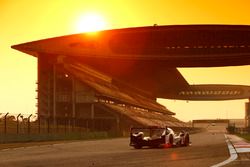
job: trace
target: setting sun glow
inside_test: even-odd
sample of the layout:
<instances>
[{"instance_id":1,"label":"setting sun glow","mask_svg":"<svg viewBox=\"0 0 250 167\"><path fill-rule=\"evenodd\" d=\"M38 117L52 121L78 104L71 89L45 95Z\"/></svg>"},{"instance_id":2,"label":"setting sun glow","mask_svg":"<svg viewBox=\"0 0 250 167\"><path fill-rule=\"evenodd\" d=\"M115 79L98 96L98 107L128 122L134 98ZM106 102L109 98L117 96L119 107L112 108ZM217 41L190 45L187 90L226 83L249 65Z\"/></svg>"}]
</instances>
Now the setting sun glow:
<instances>
[{"instance_id":1,"label":"setting sun glow","mask_svg":"<svg viewBox=\"0 0 250 167\"><path fill-rule=\"evenodd\" d=\"M76 28L77 32L93 32L101 30L106 29L107 26L105 21L103 17L100 15L92 13L84 15L81 17L80 17L77 23Z\"/></svg>"},{"instance_id":2,"label":"setting sun glow","mask_svg":"<svg viewBox=\"0 0 250 167\"><path fill-rule=\"evenodd\" d=\"M250 25L250 1L244 0L202 0L143 0L73 0L39 0L19 0L14 1L8 0L0 0L0 23L1 27L0 36L0 71L1 83L0 90L1 94L0 99L1 103L0 108L0 113L35 114L37 110L37 62L36 58L10 48L13 45L36 40L79 33L92 32L107 29L116 29L134 27L151 26L155 24L160 25L215 24L237 24ZM245 110L245 103L249 99L228 101L189 101L189 102L177 100L156 99L162 104L175 113L177 118L183 121L187 121L195 119L210 119L244 118ZM250 85L250 66L238 66L233 67L203 68L177 68L189 84L225 84ZM124 70L131 70L124 67ZM3 131L0 127L0 133Z\"/></svg>"}]
</instances>

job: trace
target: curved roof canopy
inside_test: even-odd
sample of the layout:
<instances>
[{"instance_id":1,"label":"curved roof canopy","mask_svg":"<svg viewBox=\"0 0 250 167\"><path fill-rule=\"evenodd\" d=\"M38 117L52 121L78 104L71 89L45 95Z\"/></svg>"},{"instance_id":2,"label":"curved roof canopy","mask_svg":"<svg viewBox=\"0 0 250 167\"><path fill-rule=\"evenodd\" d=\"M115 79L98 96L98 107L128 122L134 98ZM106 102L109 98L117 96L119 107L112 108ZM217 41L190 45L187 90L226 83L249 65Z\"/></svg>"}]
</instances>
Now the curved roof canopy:
<instances>
[{"instance_id":1,"label":"curved roof canopy","mask_svg":"<svg viewBox=\"0 0 250 167\"><path fill-rule=\"evenodd\" d=\"M223 66L246 65L250 64L250 26L244 25L174 25L170 26L157 26L130 28L118 29L101 31L97 33L87 33L71 35L47 39L21 44L12 46L12 48L28 53L36 57L40 53L42 53L90 58L121 60L160 61L165 63L169 67L206 67Z\"/></svg>"},{"instance_id":2,"label":"curved roof canopy","mask_svg":"<svg viewBox=\"0 0 250 167\"><path fill-rule=\"evenodd\" d=\"M225 66L250 65L250 26L246 25L173 25L171 26L156 26L142 27L107 30L94 33L88 33L76 34L46 39L12 46L13 48L37 57L55 58L58 59L62 57L73 60L102 72L114 79L130 85L132 87L149 92L151 97L155 97L194 100L222 100L250 98L250 87L237 85L198 85L194 86L190 85L179 72L175 67L212 67Z\"/></svg>"}]
</instances>

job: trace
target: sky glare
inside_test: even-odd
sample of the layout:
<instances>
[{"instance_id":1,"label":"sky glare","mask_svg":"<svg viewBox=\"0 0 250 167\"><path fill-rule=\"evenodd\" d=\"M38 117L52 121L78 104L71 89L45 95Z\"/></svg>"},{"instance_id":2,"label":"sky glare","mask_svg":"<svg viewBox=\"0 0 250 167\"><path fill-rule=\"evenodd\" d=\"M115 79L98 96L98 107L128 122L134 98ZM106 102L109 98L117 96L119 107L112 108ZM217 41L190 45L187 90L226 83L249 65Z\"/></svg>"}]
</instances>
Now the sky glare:
<instances>
[{"instance_id":1,"label":"sky glare","mask_svg":"<svg viewBox=\"0 0 250 167\"><path fill-rule=\"evenodd\" d=\"M79 25L79 19L90 13L95 13L103 18L105 22L105 29L112 29L129 27L148 26L155 24L161 25L190 24L239 24L250 25L250 1L244 0L161 0L91 0L87 1L77 0L36 0L0 0L0 23L1 27L0 36L0 78L1 76L0 97L1 102L0 109L0 113L25 113L27 114L36 112L37 66L37 60L33 57L9 48L12 45L42 39L71 34L78 33L77 25ZM216 102L191 102L160 99L158 101L163 104L169 109L176 113L176 117L182 120L186 121L194 119L211 118L244 118L244 108L246 100L240 100ZM179 70L190 84L233 84L250 85L250 66L242 66L238 67L206 68L179 68Z\"/></svg>"}]
</instances>

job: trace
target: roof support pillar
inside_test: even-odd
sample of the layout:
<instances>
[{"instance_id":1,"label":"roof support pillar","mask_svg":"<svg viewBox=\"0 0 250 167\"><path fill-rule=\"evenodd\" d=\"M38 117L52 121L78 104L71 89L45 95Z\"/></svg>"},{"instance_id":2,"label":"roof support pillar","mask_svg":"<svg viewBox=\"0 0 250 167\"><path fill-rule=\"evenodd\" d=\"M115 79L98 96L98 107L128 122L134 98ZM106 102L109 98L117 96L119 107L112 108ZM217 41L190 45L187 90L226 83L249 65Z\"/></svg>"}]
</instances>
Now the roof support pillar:
<instances>
[{"instance_id":1,"label":"roof support pillar","mask_svg":"<svg viewBox=\"0 0 250 167\"><path fill-rule=\"evenodd\" d=\"M55 127L56 123L56 115L57 117L56 112L56 64L53 64L53 123Z\"/></svg>"},{"instance_id":2,"label":"roof support pillar","mask_svg":"<svg viewBox=\"0 0 250 167\"><path fill-rule=\"evenodd\" d=\"M250 98L248 103L247 101L245 104L245 126L246 128L250 127Z\"/></svg>"},{"instance_id":3,"label":"roof support pillar","mask_svg":"<svg viewBox=\"0 0 250 167\"><path fill-rule=\"evenodd\" d=\"M120 117L119 114L116 118L117 130L117 134L121 133L120 132Z\"/></svg>"},{"instance_id":4,"label":"roof support pillar","mask_svg":"<svg viewBox=\"0 0 250 167\"><path fill-rule=\"evenodd\" d=\"M95 128L95 107L93 102L91 105L91 117L92 127L91 127L93 131Z\"/></svg>"},{"instance_id":5,"label":"roof support pillar","mask_svg":"<svg viewBox=\"0 0 250 167\"><path fill-rule=\"evenodd\" d=\"M75 127L76 121L75 123L76 113L75 106L76 102L75 91L75 78L76 77L72 76L72 116L73 118L72 127Z\"/></svg>"}]
</instances>

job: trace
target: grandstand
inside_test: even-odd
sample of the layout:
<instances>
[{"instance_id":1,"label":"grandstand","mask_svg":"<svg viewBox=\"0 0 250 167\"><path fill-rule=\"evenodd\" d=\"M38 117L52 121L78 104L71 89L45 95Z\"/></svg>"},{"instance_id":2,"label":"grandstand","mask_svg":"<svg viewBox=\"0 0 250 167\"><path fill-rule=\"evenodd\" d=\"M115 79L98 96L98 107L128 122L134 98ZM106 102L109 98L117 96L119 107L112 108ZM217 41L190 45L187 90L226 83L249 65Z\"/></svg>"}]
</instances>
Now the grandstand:
<instances>
[{"instance_id":1,"label":"grandstand","mask_svg":"<svg viewBox=\"0 0 250 167\"><path fill-rule=\"evenodd\" d=\"M79 126L99 131L112 131L125 133L129 130L131 126L159 126L180 127L187 127L187 124L173 117L174 113L170 111L164 106L156 102L156 99L151 97L147 92L134 88L127 84L109 76L71 57L62 57L52 58L46 55L38 56L38 114L41 120L50 118L51 122L55 125L65 124L63 123L60 118L68 118L74 120L74 126L80 127Z\"/></svg>"}]
</instances>

